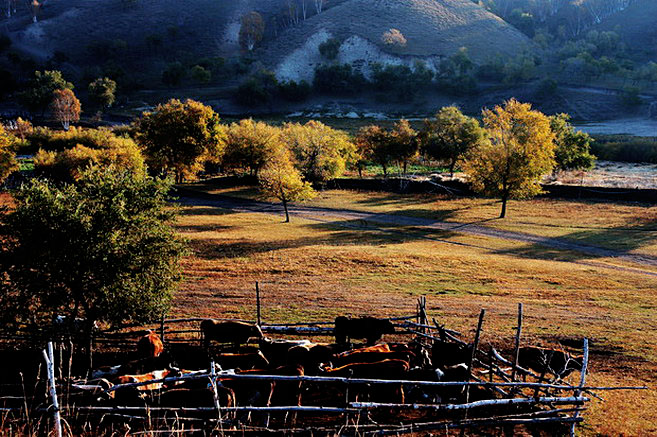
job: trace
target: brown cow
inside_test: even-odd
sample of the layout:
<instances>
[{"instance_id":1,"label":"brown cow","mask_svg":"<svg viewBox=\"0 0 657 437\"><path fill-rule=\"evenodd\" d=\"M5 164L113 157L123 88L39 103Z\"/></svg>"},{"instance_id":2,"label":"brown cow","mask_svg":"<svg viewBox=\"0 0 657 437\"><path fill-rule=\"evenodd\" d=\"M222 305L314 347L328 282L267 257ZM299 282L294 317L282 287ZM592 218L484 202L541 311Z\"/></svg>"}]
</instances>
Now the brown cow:
<instances>
[{"instance_id":1,"label":"brown cow","mask_svg":"<svg viewBox=\"0 0 657 437\"><path fill-rule=\"evenodd\" d=\"M212 340L222 343L233 343L237 348L241 344L245 343L251 338L255 338L259 339L263 338L263 334L259 326L245 322L231 321L223 322L211 319L206 319L201 322L200 326L204 339L206 349Z\"/></svg>"},{"instance_id":2,"label":"brown cow","mask_svg":"<svg viewBox=\"0 0 657 437\"><path fill-rule=\"evenodd\" d=\"M432 345L431 356L431 360L434 366L441 367L454 366L463 363L469 362L472 354L472 349L470 345L464 345L459 343L446 341L441 341L435 340Z\"/></svg>"},{"instance_id":3,"label":"brown cow","mask_svg":"<svg viewBox=\"0 0 657 437\"><path fill-rule=\"evenodd\" d=\"M252 353L225 353L219 354L214 357L216 363L220 365L224 369L237 369L244 370L266 368L269 364L269 362L263 354L259 351Z\"/></svg>"},{"instance_id":4,"label":"brown cow","mask_svg":"<svg viewBox=\"0 0 657 437\"><path fill-rule=\"evenodd\" d=\"M547 371L560 378L564 378L574 371L581 371L583 363L583 356L572 356L566 351L559 349L552 349L537 347L521 347L519 351L519 358L518 362L521 367L528 368L540 373Z\"/></svg>"},{"instance_id":5,"label":"brown cow","mask_svg":"<svg viewBox=\"0 0 657 437\"><path fill-rule=\"evenodd\" d=\"M335 320L334 334L337 343L346 343L348 339L365 339L368 345L373 344L381 338L383 334L395 332L394 326L389 319L379 319L372 317L364 317L352 319L342 316L338 316Z\"/></svg>"},{"instance_id":6,"label":"brown cow","mask_svg":"<svg viewBox=\"0 0 657 437\"><path fill-rule=\"evenodd\" d=\"M185 386L164 391L159 396L158 401L160 406L165 407L185 407L189 408L206 407L214 407L214 392L209 388L187 388ZM232 389L217 385L217 393L220 407L222 408L235 406L235 395Z\"/></svg>"},{"instance_id":7,"label":"brown cow","mask_svg":"<svg viewBox=\"0 0 657 437\"><path fill-rule=\"evenodd\" d=\"M391 359L402 360L409 363L414 359L414 354L411 352L385 352L364 351L357 353L351 353L346 355L340 354L336 355L331 362L335 368L355 363L373 363Z\"/></svg>"},{"instance_id":8,"label":"brown cow","mask_svg":"<svg viewBox=\"0 0 657 437\"><path fill-rule=\"evenodd\" d=\"M332 369L325 370L325 376L391 380L398 379L405 379L410 368L408 361L396 359L390 359L372 363L354 363ZM393 384L377 385L370 387L366 384L353 384L353 390L356 394L355 398L366 399L377 402L381 402L404 403L404 391L402 385Z\"/></svg>"},{"instance_id":9,"label":"brown cow","mask_svg":"<svg viewBox=\"0 0 657 437\"><path fill-rule=\"evenodd\" d=\"M307 340L287 340L263 338L259 342L260 349L269 362L273 366L278 366L286 364L288 356L289 350L294 347L301 346L311 348L314 344Z\"/></svg>"},{"instance_id":10,"label":"brown cow","mask_svg":"<svg viewBox=\"0 0 657 437\"><path fill-rule=\"evenodd\" d=\"M156 358L163 352L164 348L162 341L158 335L150 330L149 330L147 334L140 338L137 344L137 351L140 358Z\"/></svg>"}]
</instances>

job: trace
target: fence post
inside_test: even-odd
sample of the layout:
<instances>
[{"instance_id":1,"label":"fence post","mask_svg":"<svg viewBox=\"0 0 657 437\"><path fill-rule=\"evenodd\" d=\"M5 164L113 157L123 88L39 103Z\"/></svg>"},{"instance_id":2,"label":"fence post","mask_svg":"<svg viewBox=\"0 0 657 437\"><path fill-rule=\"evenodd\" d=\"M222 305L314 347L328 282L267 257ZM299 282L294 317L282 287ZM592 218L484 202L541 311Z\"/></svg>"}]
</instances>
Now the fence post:
<instances>
[{"instance_id":1,"label":"fence post","mask_svg":"<svg viewBox=\"0 0 657 437\"><path fill-rule=\"evenodd\" d=\"M512 373L512 381L515 382L516 380L516 376L519 358L519 354L520 340L522 330L523 308L523 304L519 302L518 307L518 312L517 329L515 339L514 357Z\"/></svg>"},{"instance_id":2,"label":"fence post","mask_svg":"<svg viewBox=\"0 0 657 437\"><path fill-rule=\"evenodd\" d=\"M581 396L582 391L582 387L585 387L587 369L588 365L589 351L589 347L588 338L584 338L583 343L583 359L581 373L579 389L575 392L575 396L577 397ZM570 437L575 437L575 432L576 422L574 421L571 426ZM578 418L579 414L579 410L574 413L573 418Z\"/></svg>"},{"instance_id":3,"label":"fence post","mask_svg":"<svg viewBox=\"0 0 657 437\"><path fill-rule=\"evenodd\" d=\"M163 313L161 320L160 327L160 337L163 344L165 341L165 317Z\"/></svg>"},{"instance_id":4,"label":"fence post","mask_svg":"<svg viewBox=\"0 0 657 437\"><path fill-rule=\"evenodd\" d=\"M259 283L257 280L255 284L256 292L256 300L257 320L257 325L261 327L261 307L260 296Z\"/></svg>"},{"instance_id":5,"label":"fence post","mask_svg":"<svg viewBox=\"0 0 657 437\"><path fill-rule=\"evenodd\" d=\"M468 376L467 381L470 381L472 374L472 367L474 360L476 356L476 352L478 347L481 331L486 310L482 308L480 312L477 328L474 339L472 347L472 351L469 363L468 364ZM466 385L466 403L470 402L469 401L469 391L470 385ZM467 419L467 409L465 412L465 416Z\"/></svg>"},{"instance_id":6,"label":"fence post","mask_svg":"<svg viewBox=\"0 0 657 437\"><path fill-rule=\"evenodd\" d=\"M52 403L53 413L55 424L56 437L62 437L62 432L60 412L56 391L56 384L54 372L54 359L53 346L52 342L48 342L47 349L42 351L46 363L47 371L47 375L49 383L49 390Z\"/></svg>"},{"instance_id":7,"label":"fence post","mask_svg":"<svg viewBox=\"0 0 657 437\"><path fill-rule=\"evenodd\" d=\"M217 417L219 426L221 431L221 435L223 435L223 423L222 419L220 403L216 383L217 383L217 379L214 360L212 360L210 364L210 381L213 394L214 405L217 412Z\"/></svg>"}]
</instances>

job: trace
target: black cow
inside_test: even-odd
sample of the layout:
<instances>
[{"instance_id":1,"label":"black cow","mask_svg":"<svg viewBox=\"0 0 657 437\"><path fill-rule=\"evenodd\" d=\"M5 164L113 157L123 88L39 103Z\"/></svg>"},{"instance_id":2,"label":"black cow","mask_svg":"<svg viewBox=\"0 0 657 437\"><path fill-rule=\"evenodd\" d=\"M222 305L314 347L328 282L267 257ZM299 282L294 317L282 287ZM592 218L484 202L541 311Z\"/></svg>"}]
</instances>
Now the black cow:
<instances>
[{"instance_id":1,"label":"black cow","mask_svg":"<svg viewBox=\"0 0 657 437\"><path fill-rule=\"evenodd\" d=\"M357 339L366 339L367 344L373 344L381 338L383 334L395 333L394 325L388 319L379 319L372 317L364 317L351 319L343 316L340 316L335 319L334 335L337 343L342 344L346 343L348 339L356 338Z\"/></svg>"}]
</instances>

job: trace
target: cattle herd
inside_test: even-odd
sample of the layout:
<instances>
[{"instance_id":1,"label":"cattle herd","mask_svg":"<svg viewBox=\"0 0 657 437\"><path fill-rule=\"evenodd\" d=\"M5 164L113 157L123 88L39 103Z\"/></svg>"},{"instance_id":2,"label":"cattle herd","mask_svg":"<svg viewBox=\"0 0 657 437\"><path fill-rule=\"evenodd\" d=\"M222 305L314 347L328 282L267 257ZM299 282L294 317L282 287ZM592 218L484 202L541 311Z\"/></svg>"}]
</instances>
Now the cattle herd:
<instances>
[{"instance_id":1,"label":"cattle herd","mask_svg":"<svg viewBox=\"0 0 657 437\"><path fill-rule=\"evenodd\" d=\"M222 419L228 427L242 424L287 427L307 419L309 423L318 418L284 412L279 414L261 413L255 408L246 411L238 407L299 407L306 406L343 407L352 402L370 402L394 405L411 404L457 404L497 398L498 394L490 387L458 385L415 385L412 381L442 381L463 382L471 379L472 345L445 340L416 337L407 342L381 342L383 335L396 333L394 326L389 320L366 317L357 319L337 317L334 327L335 342L326 343L266 337L259 326L245 322L204 320L198 326L202 336L201 345L195 344L182 348L174 344L163 344L160 336L150 331L140 338L131 359L114 366L101 366L92 370L85 379L76 381L70 386L70 393L78 406L101 407L126 407L152 409L178 408L208 410L219 405L225 412ZM550 373L558 379L575 370L581 370L581 357L573 357L564 351L527 347L520 350L519 365L543 373ZM348 385L290 378L259 379L237 378L241 375L305 376L402 381L382 384L359 383ZM399 422L405 420L390 409L367 417L373 420ZM193 376L215 374L214 379ZM351 339L365 339L364 343L352 343ZM340 419L324 417L327 422Z\"/></svg>"}]
</instances>

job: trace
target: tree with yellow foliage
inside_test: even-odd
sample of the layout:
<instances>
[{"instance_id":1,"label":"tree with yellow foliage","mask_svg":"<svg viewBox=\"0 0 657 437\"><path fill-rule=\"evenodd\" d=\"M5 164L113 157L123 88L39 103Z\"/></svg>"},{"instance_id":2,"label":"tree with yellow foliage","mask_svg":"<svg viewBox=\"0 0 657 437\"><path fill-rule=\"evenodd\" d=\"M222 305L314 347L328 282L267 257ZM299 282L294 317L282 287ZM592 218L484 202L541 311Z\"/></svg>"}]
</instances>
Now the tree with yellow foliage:
<instances>
[{"instance_id":1,"label":"tree with yellow foliage","mask_svg":"<svg viewBox=\"0 0 657 437\"><path fill-rule=\"evenodd\" d=\"M298 123L286 123L283 127L281 134L282 141L287 146L294 156L296 165L305 179L313 183L324 183L342 175L345 170L347 162L354 162L356 158L356 147L351 141L347 133L330 127L318 121L312 120L303 125Z\"/></svg>"},{"instance_id":2,"label":"tree with yellow foliage","mask_svg":"<svg viewBox=\"0 0 657 437\"><path fill-rule=\"evenodd\" d=\"M259 173L258 177L259 181L259 187L262 193L268 197L275 198L281 201L283 205L286 217L285 222L289 222L288 202L310 200L316 196L316 191L311 187L310 183L303 181L300 173L294 166L291 159L290 153L284 146L280 145Z\"/></svg>"},{"instance_id":3,"label":"tree with yellow foliage","mask_svg":"<svg viewBox=\"0 0 657 437\"><path fill-rule=\"evenodd\" d=\"M18 169L18 166L13 148L13 138L6 132L0 123L0 184L14 171Z\"/></svg>"},{"instance_id":4,"label":"tree with yellow foliage","mask_svg":"<svg viewBox=\"0 0 657 437\"><path fill-rule=\"evenodd\" d=\"M511 99L502 106L497 106L492 110L483 110L484 124L488 132L489 141L485 141L470 150L463 165L463 169L467 174L473 189L487 195L500 197L502 202L500 218L504 218L506 214L507 200L511 198L529 198L541 193L540 180L555 167L554 152L554 144L555 136L551 128L549 117L538 111L532 109L530 104Z\"/></svg>"}]
</instances>

